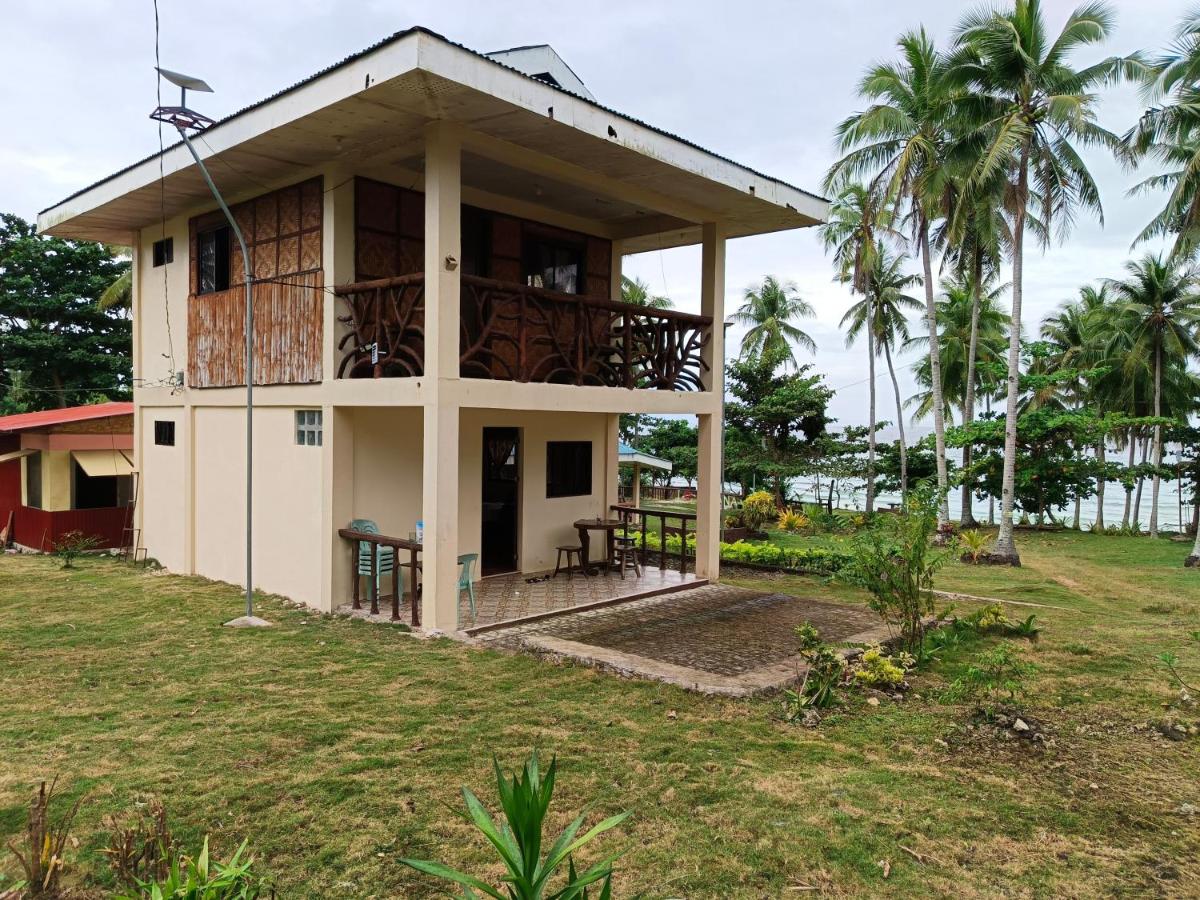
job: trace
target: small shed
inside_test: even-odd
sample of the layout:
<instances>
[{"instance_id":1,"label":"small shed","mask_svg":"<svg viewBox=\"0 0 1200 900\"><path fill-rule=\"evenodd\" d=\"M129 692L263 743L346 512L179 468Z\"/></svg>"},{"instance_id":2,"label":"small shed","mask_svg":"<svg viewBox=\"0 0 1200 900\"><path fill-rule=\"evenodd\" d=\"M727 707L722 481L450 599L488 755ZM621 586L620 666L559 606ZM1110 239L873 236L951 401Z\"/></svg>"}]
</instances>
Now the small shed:
<instances>
[{"instance_id":1,"label":"small shed","mask_svg":"<svg viewBox=\"0 0 1200 900\"><path fill-rule=\"evenodd\" d=\"M640 506L641 500L641 473L644 468L656 469L670 474L673 470L673 466L671 462L636 449L625 443L621 442L618 446L618 466L631 466L633 474L631 502L633 506Z\"/></svg>"},{"instance_id":2,"label":"small shed","mask_svg":"<svg viewBox=\"0 0 1200 900\"><path fill-rule=\"evenodd\" d=\"M133 403L110 402L0 417L0 542L49 552L66 533L80 532L96 539L98 548L120 547L126 543L137 492L133 434Z\"/></svg>"}]
</instances>

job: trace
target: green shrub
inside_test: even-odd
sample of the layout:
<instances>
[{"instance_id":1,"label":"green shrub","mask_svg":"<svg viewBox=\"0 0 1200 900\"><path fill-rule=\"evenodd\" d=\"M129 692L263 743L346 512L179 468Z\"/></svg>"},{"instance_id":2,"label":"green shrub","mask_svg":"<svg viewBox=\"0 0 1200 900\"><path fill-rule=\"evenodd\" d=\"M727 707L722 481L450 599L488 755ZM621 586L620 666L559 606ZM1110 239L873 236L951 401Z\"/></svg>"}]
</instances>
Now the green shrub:
<instances>
[{"instance_id":1,"label":"green shrub","mask_svg":"<svg viewBox=\"0 0 1200 900\"><path fill-rule=\"evenodd\" d=\"M183 853L176 853L170 863L164 878L138 882L132 893L120 895L121 900L211 900L254 900L275 896L267 881L254 874L252 857L243 858L248 842L243 842L227 864L210 860L207 835L200 852L195 858Z\"/></svg>"},{"instance_id":2,"label":"green shrub","mask_svg":"<svg viewBox=\"0 0 1200 900\"><path fill-rule=\"evenodd\" d=\"M773 567L805 570L821 574L832 574L850 562L851 558L847 552L826 548L815 547L801 548L785 548L766 541L739 541L732 543L721 542L720 547L721 559L728 562L753 564ZM648 551L657 552L663 549L660 534L649 531L645 537ZM680 535L667 535L665 548L668 555L678 555L681 544ZM688 534L688 554L695 555L695 534Z\"/></svg>"},{"instance_id":3,"label":"green shrub","mask_svg":"<svg viewBox=\"0 0 1200 900\"><path fill-rule=\"evenodd\" d=\"M990 703L997 697L1002 697L1013 703L1026 689L1025 680L1037 672L1036 666L1022 660L1020 647L1008 642L1004 642L980 654L963 675L952 683L946 695L950 699L964 699L977 701L990 712Z\"/></svg>"},{"instance_id":4,"label":"green shrub","mask_svg":"<svg viewBox=\"0 0 1200 900\"><path fill-rule=\"evenodd\" d=\"M502 880L507 883L503 893L474 876L460 872L440 863L405 858L399 861L424 873L464 886L464 897L474 897L477 890L497 900L540 900L544 897L581 900L588 885L600 883L604 900L611 895L610 882L613 862L619 854L607 855L582 873L576 873L571 857L574 852L602 833L620 824L630 815L626 812L610 817L598 823L580 837L576 837L583 824L586 813L579 814L558 837L543 858L542 851L545 819L553 794L556 776L556 759L552 761L543 778L535 751L526 762L520 775L513 773L510 783L494 759L494 766L498 792L505 819L499 826L474 794L464 786L462 791L466 812L463 817L478 829L495 849L507 872ZM565 863L568 867L566 884L551 891L550 881Z\"/></svg>"},{"instance_id":5,"label":"green shrub","mask_svg":"<svg viewBox=\"0 0 1200 900\"><path fill-rule=\"evenodd\" d=\"M857 683L873 687L882 685L893 686L903 683L906 671L915 664L915 658L904 652L894 657L884 653L880 645L873 645L865 650L859 661L859 665L854 671L853 675Z\"/></svg>"},{"instance_id":6,"label":"green shrub","mask_svg":"<svg viewBox=\"0 0 1200 900\"><path fill-rule=\"evenodd\" d=\"M836 689L843 676L845 668L845 659L821 639L818 630L809 622L796 627L795 633L799 640L798 652L805 659L807 666L803 681L797 690L784 690L786 718L793 721L803 716L808 709L829 707L834 701Z\"/></svg>"},{"instance_id":7,"label":"green shrub","mask_svg":"<svg viewBox=\"0 0 1200 900\"><path fill-rule=\"evenodd\" d=\"M794 533L804 528L809 524L808 519L802 512L797 512L790 508L780 513L777 520L777 527L781 530L791 533Z\"/></svg>"},{"instance_id":8,"label":"green shrub","mask_svg":"<svg viewBox=\"0 0 1200 900\"><path fill-rule=\"evenodd\" d=\"M978 563L983 556L988 552L994 539L991 534L975 529L962 531L958 537L959 545L964 558L973 563Z\"/></svg>"},{"instance_id":9,"label":"green shrub","mask_svg":"<svg viewBox=\"0 0 1200 900\"><path fill-rule=\"evenodd\" d=\"M65 533L54 545L53 555L62 560L62 569L68 569L73 568L73 562L79 556L96 548L101 541L99 537L88 535L81 531L76 530Z\"/></svg>"},{"instance_id":10,"label":"green shrub","mask_svg":"<svg viewBox=\"0 0 1200 900\"><path fill-rule=\"evenodd\" d=\"M768 491L756 491L748 496L742 504L742 515L746 527L753 531L761 531L765 523L775 514L776 510L774 498Z\"/></svg>"}]
</instances>

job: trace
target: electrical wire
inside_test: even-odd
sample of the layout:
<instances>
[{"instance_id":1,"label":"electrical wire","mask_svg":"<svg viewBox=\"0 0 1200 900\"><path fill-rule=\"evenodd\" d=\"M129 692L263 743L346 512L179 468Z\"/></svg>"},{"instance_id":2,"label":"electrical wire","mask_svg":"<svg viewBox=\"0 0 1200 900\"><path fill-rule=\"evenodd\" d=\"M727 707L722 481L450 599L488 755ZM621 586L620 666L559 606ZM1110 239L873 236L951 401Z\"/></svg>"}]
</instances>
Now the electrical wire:
<instances>
[{"instance_id":1,"label":"electrical wire","mask_svg":"<svg viewBox=\"0 0 1200 900\"><path fill-rule=\"evenodd\" d=\"M174 386L176 368L170 312L169 281L167 267L163 265L163 273L165 326L167 335L169 368L172 374L171 382ZM160 214L161 220L160 239L165 242L166 238L166 212L165 187L163 123L160 119L157 123L158 128L160 184ZM156 72L156 106L162 107L161 92L162 77L157 70L161 67L160 56L160 25L158 0L152 0L154 16L154 49Z\"/></svg>"}]
</instances>

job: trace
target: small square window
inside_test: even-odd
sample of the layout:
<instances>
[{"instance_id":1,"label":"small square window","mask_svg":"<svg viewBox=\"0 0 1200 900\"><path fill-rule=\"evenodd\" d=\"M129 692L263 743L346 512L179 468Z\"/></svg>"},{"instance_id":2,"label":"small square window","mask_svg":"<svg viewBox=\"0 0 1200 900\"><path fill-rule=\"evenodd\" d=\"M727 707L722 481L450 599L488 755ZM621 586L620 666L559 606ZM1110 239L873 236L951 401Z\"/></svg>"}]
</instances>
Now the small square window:
<instances>
[{"instance_id":1,"label":"small square window","mask_svg":"<svg viewBox=\"0 0 1200 900\"><path fill-rule=\"evenodd\" d=\"M547 443L547 498L553 498L590 495L592 491L592 443L588 441L553 441Z\"/></svg>"},{"instance_id":2,"label":"small square window","mask_svg":"<svg viewBox=\"0 0 1200 900\"><path fill-rule=\"evenodd\" d=\"M168 420L156 420L154 423L154 444L160 446L175 446L175 430L176 422Z\"/></svg>"},{"instance_id":3,"label":"small square window","mask_svg":"<svg viewBox=\"0 0 1200 900\"><path fill-rule=\"evenodd\" d=\"M152 250L153 267L160 267L173 261L173 238L169 237L154 242Z\"/></svg>"},{"instance_id":4,"label":"small square window","mask_svg":"<svg viewBox=\"0 0 1200 900\"><path fill-rule=\"evenodd\" d=\"M303 446L322 446L322 410L296 410L295 414L296 432L296 444Z\"/></svg>"}]
</instances>

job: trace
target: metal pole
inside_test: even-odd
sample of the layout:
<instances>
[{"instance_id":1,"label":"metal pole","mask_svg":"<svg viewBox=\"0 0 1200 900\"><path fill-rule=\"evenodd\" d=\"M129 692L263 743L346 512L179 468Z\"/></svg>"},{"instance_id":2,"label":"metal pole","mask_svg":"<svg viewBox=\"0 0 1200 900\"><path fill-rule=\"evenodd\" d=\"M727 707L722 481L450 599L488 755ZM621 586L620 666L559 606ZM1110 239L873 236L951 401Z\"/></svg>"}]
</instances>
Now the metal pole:
<instances>
[{"instance_id":1,"label":"metal pole","mask_svg":"<svg viewBox=\"0 0 1200 900\"><path fill-rule=\"evenodd\" d=\"M193 157L212 194L218 203L239 243L242 253L245 290L245 365L246 387L246 571L246 617L253 617L252 513L253 493L253 337L254 333L253 302L248 250L241 230L184 129L176 126L181 138Z\"/></svg>"}]
</instances>

